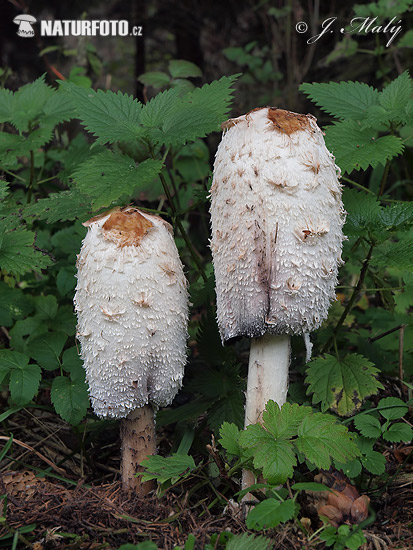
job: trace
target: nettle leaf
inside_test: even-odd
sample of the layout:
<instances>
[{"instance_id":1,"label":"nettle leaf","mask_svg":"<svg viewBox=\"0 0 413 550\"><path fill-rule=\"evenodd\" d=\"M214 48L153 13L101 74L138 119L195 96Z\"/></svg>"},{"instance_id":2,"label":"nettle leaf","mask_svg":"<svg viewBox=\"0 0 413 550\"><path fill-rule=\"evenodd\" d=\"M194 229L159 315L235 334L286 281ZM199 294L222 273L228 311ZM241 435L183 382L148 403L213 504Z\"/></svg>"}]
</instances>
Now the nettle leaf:
<instances>
[{"instance_id":1,"label":"nettle leaf","mask_svg":"<svg viewBox=\"0 0 413 550\"><path fill-rule=\"evenodd\" d=\"M371 128L362 128L361 124L354 120L346 120L325 128L326 140L326 145L334 154L336 158L336 162L340 167L342 171L350 173L353 169L360 170L365 170L370 166L374 167L380 164L384 165L388 159L392 159L402 153L404 149L404 145L401 139L392 135L388 135L381 137L377 137L377 131Z\"/></svg>"},{"instance_id":2,"label":"nettle leaf","mask_svg":"<svg viewBox=\"0 0 413 550\"><path fill-rule=\"evenodd\" d=\"M413 438L413 432L412 428L408 425L402 422L398 422L391 425L387 430L383 432L383 438L388 441L393 442L410 442Z\"/></svg>"},{"instance_id":3,"label":"nettle leaf","mask_svg":"<svg viewBox=\"0 0 413 550\"><path fill-rule=\"evenodd\" d=\"M337 424L335 418L325 413L316 413L305 418L300 425L298 431L298 438L295 442L298 451L304 454L309 461L319 468L325 469L329 469L333 459L344 463L357 457L360 453L345 426L341 424Z\"/></svg>"},{"instance_id":4,"label":"nettle leaf","mask_svg":"<svg viewBox=\"0 0 413 550\"><path fill-rule=\"evenodd\" d=\"M27 132L29 128L29 123L37 118L41 115L45 102L56 92L44 82L45 74L36 80L19 88L19 89L14 95L14 108L11 116L8 120L20 131Z\"/></svg>"},{"instance_id":5,"label":"nettle leaf","mask_svg":"<svg viewBox=\"0 0 413 550\"><path fill-rule=\"evenodd\" d=\"M179 89L171 89L163 92L159 93L144 106L141 113L140 121L146 128L157 128L162 125L164 118L168 116L176 109L180 107L181 101Z\"/></svg>"},{"instance_id":6,"label":"nettle leaf","mask_svg":"<svg viewBox=\"0 0 413 550\"><path fill-rule=\"evenodd\" d=\"M12 116L15 106L15 100L14 93L8 89L2 88L0 90L0 122L5 122L10 120Z\"/></svg>"},{"instance_id":7,"label":"nettle leaf","mask_svg":"<svg viewBox=\"0 0 413 550\"><path fill-rule=\"evenodd\" d=\"M222 78L209 84L205 84L202 88L197 88L183 97L174 109L167 113L163 119L160 131L157 135L157 141L172 146L182 145L203 137L210 133L219 129L219 125L225 120L230 109L233 91L232 86L235 80L236 76Z\"/></svg>"},{"instance_id":8,"label":"nettle leaf","mask_svg":"<svg viewBox=\"0 0 413 550\"><path fill-rule=\"evenodd\" d=\"M5 326L11 326L14 320L22 318L27 315L32 311L33 307L31 302L21 289L17 288L11 288L6 284L0 281L0 325Z\"/></svg>"},{"instance_id":9,"label":"nettle leaf","mask_svg":"<svg viewBox=\"0 0 413 550\"><path fill-rule=\"evenodd\" d=\"M404 109L411 96L412 90L411 80L408 71L405 71L388 85L379 95L379 103L395 117L403 116Z\"/></svg>"},{"instance_id":10,"label":"nettle leaf","mask_svg":"<svg viewBox=\"0 0 413 550\"><path fill-rule=\"evenodd\" d=\"M239 444L239 440L240 430L235 424L231 424L227 422L224 422L221 427L219 432L220 434L220 438L218 441L226 451L230 457L240 457L242 453L241 448Z\"/></svg>"},{"instance_id":11,"label":"nettle leaf","mask_svg":"<svg viewBox=\"0 0 413 550\"><path fill-rule=\"evenodd\" d=\"M305 381L309 386L307 394L313 393L313 403L321 403L321 408L324 412L329 408L341 416L350 416L361 407L363 400L369 396L377 393L378 389L383 389L382 385L376 378L378 371L369 360L359 354L350 354L340 360L330 355L319 357L311 361L306 371L307 375Z\"/></svg>"},{"instance_id":12,"label":"nettle leaf","mask_svg":"<svg viewBox=\"0 0 413 550\"><path fill-rule=\"evenodd\" d=\"M24 219L27 219L33 216L41 220L45 220L49 223L54 223L58 221L74 220L77 219L86 220L92 214L91 198L75 189L71 190L63 191L59 193L51 193L47 198L38 200L37 202L26 207L23 212Z\"/></svg>"},{"instance_id":13,"label":"nettle leaf","mask_svg":"<svg viewBox=\"0 0 413 550\"><path fill-rule=\"evenodd\" d=\"M132 97L122 93L120 91L116 93L109 91L98 90L97 92L92 89L87 89L70 83L60 82L63 88L69 95L78 117L80 119L87 130L97 137L96 144L113 143L119 141L130 141L138 139L143 135L142 129L139 125L142 104Z\"/></svg>"},{"instance_id":14,"label":"nettle leaf","mask_svg":"<svg viewBox=\"0 0 413 550\"><path fill-rule=\"evenodd\" d=\"M348 82L312 83L314 84L306 83L302 84L299 89L318 105L322 110L340 119L352 119L361 120L371 105L377 104L379 95L378 91L364 83L360 82Z\"/></svg>"},{"instance_id":15,"label":"nettle leaf","mask_svg":"<svg viewBox=\"0 0 413 550\"><path fill-rule=\"evenodd\" d=\"M381 415L388 420L395 420L401 418L408 413L408 407L405 402L398 398L392 397L388 397L380 400L378 404L378 408Z\"/></svg>"},{"instance_id":16,"label":"nettle leaf","mask_svg":"<svg viewBox=\"0 0 413 550\"><path fill-rule=\"evenodd\" d=\"M27 353L38 362L41 366L47 370L54 370L60 367L60 356L67 339L67 335L60 332L48 332L31 340L27 347Z\"/></svg>"},{"instance_id":17,"label":"nettle leaf","mask_svg":"<svg viewBox=\"0 0 413 550\"><path fill-rule=\"evenodd\" d=\"M345 208L347 212L347 216L344 230L346 235L364 235L368 229L372 229L376 227L379 221L382 212L382 208L375 195L357 191L353 189L345 189L343 192L343 200Z\"/></svg>"},{"instance_id":18,"label":"nettle leaf","mask_svg":"<svg viewBox=\"0 0 413 550\"><path fill-rule=\"evenodd\" d=\"M374 251L371 263L380 267L395 268L402 270L406 270L413 271L413 248L410 240L402 240L404 241L394 242L387 241L377 246Z\"/></svg>"},{"instance_id":19,"label":"nettle leaf","mask_svg":"<svg viewBox=\"0 0 413 550\"><path fill-rule=\"evenodd\" d=\"M9 193L8 182L4 181L5 180L0 180L0 200L3 200L7 195Z\"/></svg>"},{"instance_id":20,"label":"nettle leaf","mask_svg":"<svg viewBox=\"0 0 413 550\"><path fill-rule=\"evenodd\" d=\"M34 249L35 234L25 229L18 229L4 233L0 249L0 268L12 274L21 275L30 271L39 271L52 263L51 258L41 252Z\"/></svg>"},{"instance_id":21,"label":"nettle leaf","mask_svg":"<svg viewBox=\"0 0 413 550\"><path fill-rule=\"evenodd\" d=\"M42 124L54 126L64 121L68 121L76 115L70 97L64 93L55 91L46 101L43 107L43 112L40 118L41 125Z\"/></svg>"},{"instance_id":22,"label":"nettle leaf","mask_svg":"<svg viewBox=\"0 0 413 550\"><path fill-rule=\"evenodd\" d=\"M263 536L258 536L258 537L245 533L242 535L237 535L233 537L228 542L226 546L226 550L269 550L271 542L269 539Z\"/></svg>"},{"instance_id":23,"label":"nettle leaf","mask_svg":"<svg viewBox=\"0 0 413 550\"><path fill-rule=\"evenodd\" d=\"M57 413L66 421L73 425L79 424L86 414L89 404L89 399L86 385L82 380L78 379L73 380L65 376L57 376L53 381L51 391L51 400Z\"/></svg>"},{"instance_id":24,"label":"nettle leaf","mask_svg":"<svg viewBox=\"0 0 413 550\"><path fill-rule=\"evenodd\" d=\"M254 467L262 470L264 478L270 483L276 484L283 483L293 475L293 468L297 463L292 443L290 441L281 439L277 440L259 424L249 425L240 435L239 444L244 452L253 458Z\"/></svg>"},{"instance_id":25,"label":"nettle leaf","mask_svg":"<svg viewBox=\"0 0 413 550\"><path fill-rule=\"evenodd\" d=\"M161 484L168 481L173 484L179 480L187 477L196 467L192 456L174 453L171 457L151 456L141 462L140 464L145 467L145 471L142 475L142 481L148 481L154 479Z\"/></svg>"},{"instance_id":26,"label":"nettle leaf","mask_svg":"<svg viewBox=\"0 0 413 550\"><path fill-rule=\"evenodd\" d=\"M378 218L382 225L388 229L395 228L405 224L412 223L413 221L413 203L409 203L400 203L391 205L381 209Z\"/></svg>"},{"instance_id":27,"label":"nettle leaf","mask_svg":"<svg viewBox=\"0 0 413 550\"><path fill-rule=\"evenodd\" d=\"M258 503L248 515L246 521L246 525L248 529L260 530L265 529L277 527L280 523L293 519L298 507L292 499L281 502L276 499L270 498Z\"/></svg>"},{"instance_id":28,"label":"nettle leaf","mask_svg":"<svg viewBox=\"0 0 413 550\"><path fill-rule=\"evenodd\" d=\"M41 378L41 370L38 365L28 364L30 358L24 354L15 351L7 350L0 350L0 381L5 375L10 374L10 378L9 387L12 400L18 405L23 406L27 404L34 396L37 392Z\"/></svg>"},{"instance_id":29,"label":"nettle leaf","mask_svg":"<svg viewBox=\"0 0 413 550\"><path fill-rule=\"evenodd\" d=\"M150 71L138 76L138 80L146 86L152 86L155 88L161 88L168 85L170 81L170 76L163 72L159 71Z\"/></svg>"},{"instance_id":30,"label":"nettle leaf","mask_svg":"<svg viewBox=\"0 0 413 550\"><path fill-rule=\"evenodd\" d=\"M242 428L244 421L244 395L238 386L234 391L228 393L221 398L214 402L213 406L208 410L208 423L214 432L218 432L224 421L233 423Z\"/></svg>"},{"instance_id":31,"label":"nettle leaf","mask_svg":"<svg viewBox=\"0 0 413 550\"><path fill-rule=\"evenodd\" d=\"M355 427L359 430L364 437L369 438L378 439L381 435L381 425L379 420L375 417L370 414L360 414L355 417L354 420Z\"/></svg>"},{"instance_id":32,"label":"nettle leaf","mask_svg":"<svg viewBox=\"0 0 413 550\"><path fill-rule=\"evenodd\" d=\"M73 179L76 181L77 187L81 193L92 197L92 205L94 209L98 209L104 206L108 206L114 201L125 195L130 196L134 189L150 182L161 170L163 166L162 162L157 160L148 159L137 165L133 159L125 155L121 155L107 150L90 158L79 166L72 175Z\"/></svg>"}]
</instances>

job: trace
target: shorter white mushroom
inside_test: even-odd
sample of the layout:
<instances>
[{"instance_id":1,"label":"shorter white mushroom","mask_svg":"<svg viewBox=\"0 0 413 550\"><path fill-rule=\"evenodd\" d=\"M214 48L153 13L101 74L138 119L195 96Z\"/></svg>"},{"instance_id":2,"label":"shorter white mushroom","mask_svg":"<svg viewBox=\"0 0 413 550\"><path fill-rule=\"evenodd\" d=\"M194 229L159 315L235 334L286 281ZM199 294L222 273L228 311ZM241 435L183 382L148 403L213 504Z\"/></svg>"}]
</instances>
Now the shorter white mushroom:
<instances>
[{"instance_id":1,"label":"shorter white mushroom","mask_svg":"<svg viewBox=\"0 0 413 550\"><path fill-rule=\"evenodd\" d=\"M13 20L14 23L19 25L18 32L17 30L17 35L21 37L33 37L35 33L33 28L32 24L37 22L36 18L28 14L23 14L15 17Z\"/></svg>"},{"instance_id":2,"label":"shorter white mushroom","mask_svg":"<svg viewBox=\"0 0 413 550\"><path fill-rule=\"evenodd\" d=\"M181 385L186 357L188 303L187 284L173 237L171 226L160 218L131 207L109 211L84 223L88 230L79 255L75 307L78 318L78 332L92 406L98 416L122 419L121 429L122 449L122 475L123 487L144 494L150 489L150 485L141 483L135 475L140 469L139 462L156 451L154 412L153 408L170 404Z\"/></svg>"}]
</instances>

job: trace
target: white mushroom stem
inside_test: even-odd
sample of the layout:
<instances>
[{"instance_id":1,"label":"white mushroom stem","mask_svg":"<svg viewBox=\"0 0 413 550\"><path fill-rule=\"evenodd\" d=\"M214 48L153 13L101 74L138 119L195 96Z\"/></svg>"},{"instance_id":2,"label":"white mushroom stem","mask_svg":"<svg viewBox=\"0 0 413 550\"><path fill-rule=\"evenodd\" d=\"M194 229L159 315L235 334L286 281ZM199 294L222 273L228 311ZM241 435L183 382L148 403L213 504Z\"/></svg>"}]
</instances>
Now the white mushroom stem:
<instances>
[{"instance_id":1,"label":"white mushroom stem","mask_svg":"<svg viewBox=\"0 0 413 550\"><path fill-rule=\"evenodd\" d=\"M154 411L151 405L147 405L130 413L127 418L121 419L120 429L120 433L122 444L122 457L121 462L122 486L125 491L132 491L139 496L144 496L154 489L157 484L153 481L148 481L142 484L140 476L135 476L144 469L140 464L144 459L156 453L156 436Z\"/></svg>"},{"instance_id":2,"label":"white mushroom stem","mask_svg":"<svg viewBox=\"0 0 413 550\"><path fill-rule=\"evenodd\" d=\"M291 349L290 342L290 336L285 334L277 335L266 334L259 338L252 339L250 350L245 415L245 427L258 422L262 422L262 414L268 401L273 400L281 407L286 401L288 386L288 375ZM255 483L254 475L250 471L244 470L242 480L242 488L244 489Z\"/></svg>"}]
</instances>

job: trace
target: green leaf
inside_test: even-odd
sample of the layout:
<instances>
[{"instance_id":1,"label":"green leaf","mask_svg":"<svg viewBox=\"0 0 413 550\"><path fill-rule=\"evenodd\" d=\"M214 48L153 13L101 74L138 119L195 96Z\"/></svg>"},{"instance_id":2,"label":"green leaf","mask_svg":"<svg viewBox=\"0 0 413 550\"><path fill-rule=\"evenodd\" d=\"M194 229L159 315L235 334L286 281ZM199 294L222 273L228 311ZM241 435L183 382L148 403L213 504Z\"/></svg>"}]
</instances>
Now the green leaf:
<instances>
[{"instance_id":1,"label":"green leaf","mask_svg":"<svg viewBox=\"0 0 413 550\"><path fill-rule=\"evenodd\" d=\"M41 366L47 370L54 370L60 367L60 359L59 359L67 338L66 334L59 332L48 332L30 341L27 347L27 353L38 362Z\"/></svg>"},{"instance_id":2,"label":"green leaf","mask_svg":"<svg viewBox=\"0 0 413 550\"><path fill-rule=\"evenodd\" d=\"M5 326L11 326L14 320L20 319L27 315L32 311L33 307L31 300L26 296L20 288L11 288L3 282L0 282L0 325Z\"/></svg>"},{"instance_id":3,"label":"green leaf","mask_svg":"<svg viewBox=\"0 0 413 550\"><path fill-rule=\"evenodd\" d=\"M376 104L378 101L379 94L377 90L361 82L337 82L323 83L305 83L300 86L299 90L303 92L323 110L339 119L350 119L361 120L370 106Z\"/></svg>"},{"instance_id":4,"label":"green leaf","mask_svg":"<svg viewBox=\"0 0 413 550\"><path fill-rule=\"evenodd\" d=\"M380 209L378 218L380 222L385 228L389 229L396 228L404 224L411 223L413 220L413 203L409 203L400 203L391 205Z\"/></svg>"},{"instance_id":5,"label":"green leaf","mask_svg":"<svg viewBox=\"0 0 413 550\"><path fill-rule=\"evenodd\" d=\"M410 98L412 91L411 81L409 76L409 72L405 71L393 81L389 83L385 89L381 93L379 97L379 101L382 106L389 111L396 112L399 110L403 109Z\"/></svg>"},{"instance_id":6,"label":"green leaf","mask_svg":"<svg viewBox=\"0 0 413 550\"><path fill-rule=\"evenodd\" d=\"M401 139L392 135L388 135L378 138L376 130L369 128L362 129L361 124L354 120L346 120L325 128L326 138L326 146L332 151L336 158L336 162L340 167L342 171L350 173L353 169L360 170L365 170L370 166L374 167L380 164L384 165L388 159L392 159L402 153L405 148Z\"/></svg>"},{"instance_id":7,"label":"green leaf","mask_svg":"<svg viewBox=\"0 0 413 550\"><path fill-rule=\"evenodd\" d=\"M362 467L361 463L359 459L354 459L354 460L347 462L344 464L337 461L335 461L335 466L337 470L342 470L344 474L348 477L353 479L358 476L361 472L362 471Z\"/></svg>"},{"instance_id":8,"label":"green leaf","mask_svg":"<svg viewBox=\"0 0 413 550\"><path fill-rule=\"evenodd\" d=\"M60 269L58 274L56 278L56 285L59 292L61 296L64 296L70 292L75 288L76 284L76 280L75 275L76 271L75 268L65 267Z\"/></svg>"},{"instance_id":9,"label":"green leaf","mask_svg":"<svg viewBox=\"0 0 413 550\"><path fill-rule=\"evenodd\" d=\"M105 92L101 90L95 91L91 89L86 89L70 83L61 82L62 87L70 96L72 103L76 110L78 116L87 130L97 137L96 143L104 144L120 141L130 141L138 139L142 136L142 130L139 126L140 117L142 106L136 99L120 92L115 93L110 91Z\"/></svg>"},{"instance_id":10,"label":"green leaf","mask_svg":"<svg viewBox=\"0 0 413 550\"><path fill-rule=\"evenodd\" d=\"M319 468L325 469L329 469L331 465L332 459L345 463L346 461L351 460L360 454L345 426L336 423L335 418L324 413L316 413L304 419L298 429L298 438L295 442L297 449L304 454L307 459Z\"/></svg>"},{"instance_id":11,"label":"green leaf","mask_svg":"<svg viewBox=\"0 0 413 550\"><path fill-rule=\"evenodd\" d=\"M0 350L0 380L2 380L6 374L10 373L10 391L12 400L18 405L22 406L28 403L34 396L37 392L41 377L41 369L36 365L28 364L30 358L19 352L8 350Z\"/></svg>"},{"instance_id":12,"label":"green leaf","mask_svg":"<svg viewBox=\"0 0 413 550\"><path fill-rule=\"evenodd\" d=\"M92 204L95 209L105 206L109 206L113 201L118 200L123 196L130 196L135 188L142 186L150 182L161 170L163 165L161 161L148 159L137 165L134 160L127 156L116 153L107 150L92 157L80 165L72 175L81 193L92 197Z\"/></svg>"},{"instance_id":13,"label":"green leaf","mask_svg":"<svg viewBox=\"0 0 413 550\"><path fill-rule=\"evenodd\" d=\"M44 82L44 75L36 80L19 88L19 89L14 95L14 107L12 115L9 120L19 131L26 132L28 131L30 122L35 120L41 115L44 105L49 98L56 92Z\"/></svg>"},{"instance_id":14,"label":"green leaf","mask_svg":"<svg viewBox=\"0 0 413 550\"><path fill-rule=\"evenodd\" d=\"M224 422L221 427L219 432L220 434L220 438L218 441L225 449L227 453L230 457L240 457L242 452L239 443L239 439L240 431L236 425Z\"/></svg>"},{"instance_id":15,"label":"green leaf","mask_svg":"<svg viewBox=\"0 0 413 550\"><path fill-rule=\"evenodd\" d=\"M293 467L297 464L292 443L290 441L281 439L277 440L259 424L249 425L240 435L239 440L240 446L244 452L253 458L254 467L262 470L264 478L270 483L275 484L283 483L293 475Z\"/></svg>"},{"instance_id":16,"label":"green leaf","mask_svg":"<svg viewBox=\"0 0 413 550\"><path fill-rule=\"evenodd\" d=\"M382 243L376 247L372 258L371 263L380 267L389 268L396 268L402 270L406 270L413 271L413 248L410 240L405 240L397 242L390 242L388 239L386 242Z\"/></svg>"},{"instance_id":17,"label":"green leaf","mask_svg":"<svg viewBox=\"0 0 413 550\"><path fill-rule=\"evenodd\" d=\"M354 419L355 427L359 430L364 437L378 439L381 435L381 425L378 419L370 414L359 414Z\"/></svg>"},{"instance_id":18,"label":"green leaf","mask_svg":"<svg viewBox=\"0 0 413 550\"><path fill-rule=\"evenodd\" d=\"M406 47L409 48L413 48L413 30L408 30L400 39L397 44L397 47L400 48Z\"/></svg>"},{"instance_id":19,"label":"green leaf","mask_svg":"<svg viewBox=\"0 0 413 550\"><path fill-rule=\"evenodd\" d=\"M171 115L172 112L180 106L181 101L178 89L171 89L163 92L159 93L144 106L141 113L141 123L148 128L156 128L162 125L164 118Z\"/></svg>"},{"instance_id":20,"label":"green leaf","mask_svg":"<svg viewBox=\"0 0 413 550\"><path fill-rule=\"evenodd\" d=\"M3 239L0 250L0 268L13 274L22 275L32 270L38 272L52 263L50 257L41 253L33 248L34 241L35 237L34 233L25 229L19 228L19 229L7 232L3 235Z\"/></svg>"},{"instance_id":21,"label":"green leaf","mask_svg":"<svg viewBox=\"0 0 413 550\"><path fill-rule=\"evenodd\" d=\"M42 318L48 320L55 319L58 309L58 305L56 297L52 295L48 295L46 296L38 296L36 299L36 310Z\"/></svg>"},{"instance_id":22,"label":"green leaf","mask_svg":"<svg viewBox=\"0 0 413 550\"><path fill-rule=\"evenodd\" d=\"M54 126L64 121L68 121L75 116L75 112L70 97L66 94L56 91L47 99L43 107L43 113L40 118L42 124Z\"/></svg>"},{"instance_id":23,"label":"green leaf","mask_svg":"<svg viewBox=\"0 0 413 550\"><path fill-rule=\"evenodd\" d=\"M73 425L79 424L86 414L89 403L87 388L85 384L82 380L72 380L64 376L58 376L53 381L51 391L51 400L57 413L66 421Z\"/></svg>"},{"instance_id":24,"label":"green leaf","mask_svg":"<svg viewBox=\"0 0 413 550\"><path fill-rule=\"evenodd\" d=\"M248 515L246 521L246 525L248 529L260 530L269 528L273 528L284 522L291 520L296 513L297 507L293 500L289 499L281 503L279 500L270 498L263 501L256 505L252 511Z\"/></svg>"},{"instance_id":25,"label":"green leaf","mask_svg":"<svg viewBox=\"0 0 413 550\"><path fill-rule=\"evenodd\" d=\"M152 135L154 139L163 144L175 146L184 144L205 136L211 132L219 130L219 125L225 120L230 109L233 91L232 86L236 77L222 77L221 79L205 85L201 88L197 88L192 92L187 94L176 103L176 107L168 112L164 118L159 132Z\"/></svg>"},{"instance_id":26,"label":"green leaf","mask_svg":"<svg viewBox=\"0 0 413 550\"><path fill-rule=\"evenodd\" d=\"M151 86L155 88L161 88L168 85L170 81L170 77L166 73L159 71L150 71L138 76L138 80L146 86Z\"/></svg>"},{"instance_id":27,"label":"green leaf","mask_svg":"<svg viewBox=\"0 0 413 550\"><path fill-rule=\"evenodd\" d=\"M357 191L353 189L345 189L343 193L343 200L347 215L344 231L346 235L364 236L368 231L377 227L383 210L375 195Z\"/></svg>"},{"instance_id":28,"label":"green leaf","mask_svg":"<svg viewBox=\"0 0 413 550\"><path fill-rule=\"evenodd\" d=\"M291 485L291 489L295 491L305 490L306 491L327 491L332 492L332 489L328 487L323 484L315 482L301 482L303 483L298 483Z\"/></svg>"},{"instance_id":29,"label":"green leaf","mask_svg":"<svg viewBox=\"0 0 413 550\"><path fill-rule=\"evenodd\" d=\"M141 543L134 545L136 544L127 543L122 545L117 549L120 550L158 550L158 548L156 544L152 542L148 541L146 541Z\"/></svg>"},{"instance_id":30,"label":"green leaf","mask_svg":"<svg viewBox=\"0 0 413 550\"><path fill-rule=\"evenodd\" d=\"M57 193L51 193L48 198L38 200L37 202L25 208L24 213L24 218L34 216L41 220L45 220L49 223L54 223L58 221L74 220L78 218L85 220L90 216L92 211L91 200L87 195L80 193L78 189L73 189Z\"/></svg>"},{"instance_id":31,"label":"green leaf","mask_svg":"<svg viewBox=\"0 0 413 550\"><path fill-rule=\"evenodd\" d=\"M383 434L383 438L388 441L393 442L410 442L413 438L413 431L411 427L404 423L398 422L391 425Z\"/></svg>"},{"instance_id":32,"label":"green leaf","mask_svg":"<svg viewBox=\"0 0 413 550\"><path fill-rule=\"evenodd\" d=\"M13 92L7 89L3 88L0 91L0 123L5 122L11 120L12 116L15 106L15 98Z\"/></svg>"},{"instance_id":33,"label":"green leaf","mask_svg":"<svg viewBox=\"0 0 413 550\"><path fill-rule=\"evenodd\" d=\"M385 470L386 459L382 454L377 452L373 450L373 446L374 440L371 440L360 437L359 436L356 440L357 445L361 452L362 453L359 459L364 468L365 468L370 472L375 475L382 475Z\"/></svg>"},{"instance_id":34,"label":"green leaf","mask_svg":"<svg viewBox=\"0 0 413 550\"><path fill-rule=\"evenodd\" d=\"M378 404L378 408L381 415L388 420L395 420L401 418L408 413L408 407L405 402L398 398L392 397L388 397L380 400Z\"/></svg>"},{"instance_id":35,"label":"green leaf","mask_svg":"<svg viewBox=\"0 0 413 550\"><path fill-rule=\"evenodd\" d=\"M202 76L202 71L194 63L184 60L171 60L168 67L169 71L173 78L179 78L198 77Z\"/></svg>"},{"instance_id":36,"label":"green leaf","mask_svg":"<svg viewBox=\"0 0 413 550\"><path fill-rule=\"evenodd\" d=\"M340 360L333 356L327 355L311 361L306 371L307 375L305 381L309 386L307 394L313 393L313 403L321 402L321 407L324 412L328 407L341 416L349 416L361 407L363 400L369 396L377 393L378 389L384 387L376 378L378 371L369 360L359 354L350 354Z\"/></svg>"},{"instance_id":37,"label":"green leaf","mask_svg":"<svg viewBox=\"0 0 413 550\"><path fill-rule=\"evenodd\" d=\"M73 380L81 379L83 382L85 379L85 372L82 361L75 346L74 346L64 351L62 358L62 368L66 371L70 373L70 378Z\"/></svg>"},{"instance_id":38,"label":"green leaf","mask_svg":"<svg viewBox=\"0 0 413 550\"><path fill-rule=\"evenodd\" d=\"M235 424L240 427L242 427L244 422L244 396L238 385L232 392L228 392L219 399L214 402L208 413L208 423L214 432L218 432L223 422L230 422Z\"/></svg>"},{"instance_id":39,"label":"green leaf","mask_svg":"<svg viewBox=\"0 0 413 550\"><path fill-rule=\"evenodd\" d=\"M180 479L186 478L196 467L192 456L178 454L174 453L171 457L151 456L139 463L146 468L141 481L146 481L156 479L158 483L162 484L168 481L174 484Z\"/></svg>"},{"instance_id":40,"label":"green leaf","mask_svg":"<svg viewBox=\"0 0 413 550\"><path fill-rule=\"evenodd\" d=\"M298 426L299 426L302 420L312 412L310 407L303 406L296 404L284 403L281 409L277 403L271 400L266 405L265 410L263 413L263 423L266 429L277 439L289 439L297 435Z\"/></svg>"},{"instance_id":41,"label":"green leaf","mask_svg":"<svg viewBox=\"0 0 413 550\"><path fill-rule=\"evenodd\" d=\"M269 550L271 542L269 539L263 536L258 536L258 537L244 533L244 534L235 536L228 542L226 546L226 550Z\"/></svg>"}]
</instances>

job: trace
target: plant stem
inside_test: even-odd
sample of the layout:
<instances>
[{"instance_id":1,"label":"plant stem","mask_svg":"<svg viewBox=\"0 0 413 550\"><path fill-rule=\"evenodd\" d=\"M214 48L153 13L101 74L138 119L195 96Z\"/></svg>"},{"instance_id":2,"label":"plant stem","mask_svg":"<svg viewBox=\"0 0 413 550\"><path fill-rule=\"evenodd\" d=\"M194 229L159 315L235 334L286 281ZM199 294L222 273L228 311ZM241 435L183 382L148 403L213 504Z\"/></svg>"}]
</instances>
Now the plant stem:
<instances>
[{"instance_id":1,"label":"plant stem","mask_svg":"<svg viewBox=\"0 0 413 550\"><path fill-rule=\"evenodd\" d=\"M28 205L31 201L32 195L32 190L34 182L34 153L31 149L30 152L30 177L28 189L27 199L27 203Z\"/></svg>"},{"instance_id":2,"label":"plant stem","mask_svg":"<svg viewBox=\"0 0 413 550\"><path fill-rule=\"evenodd\" d=\"M385 168L383 174L379 192L377 197L381 197L383 195L389 172L390 167L390 163L389 158L386 162Z\"/></svg>"},{"instance_id":3,"label":"plant stem","mask_svg":"<svg viewBox=\"0 0 413 550\"><path fill-rule=\"evenodd\" d=\"M341 176L341 179L362 190L368 193L373 194L374 194L374 192L360 184L344 176Z\"/></svg>"}]
</instances>

